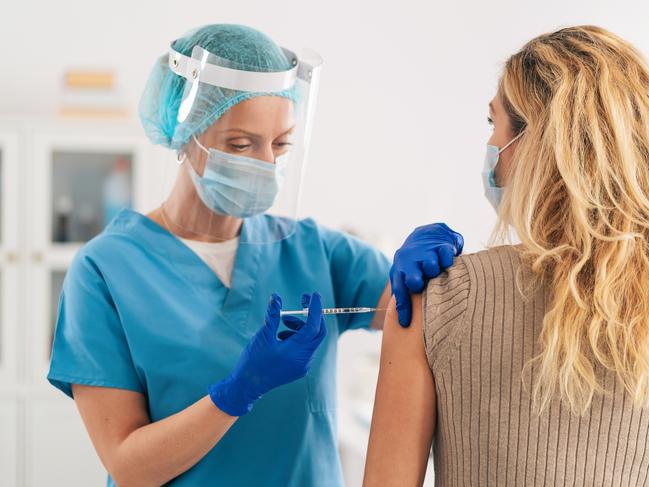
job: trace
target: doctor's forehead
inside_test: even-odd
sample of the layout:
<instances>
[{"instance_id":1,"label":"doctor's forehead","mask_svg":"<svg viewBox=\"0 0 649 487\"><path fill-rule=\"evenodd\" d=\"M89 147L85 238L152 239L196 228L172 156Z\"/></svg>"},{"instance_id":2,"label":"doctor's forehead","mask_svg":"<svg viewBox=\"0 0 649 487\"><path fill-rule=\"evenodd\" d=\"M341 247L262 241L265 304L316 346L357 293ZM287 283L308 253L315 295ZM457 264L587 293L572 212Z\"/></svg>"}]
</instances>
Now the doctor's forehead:
<instances>
[{"instance_id":1,"label":"doctor's forehead","mask_svg":"<svg viewBox=\"0 0 649 487\"><path fill-rule=\"evenodd\" d=\"M290 129L295 124L294 117L293 102L289 99L276 96L260 96L238 103L227 111L216 124L222 129L230 129L236 127L248 132L255 133L260 131L265 131L269 129L283 131Z\"/></svg>"}]
</instances>

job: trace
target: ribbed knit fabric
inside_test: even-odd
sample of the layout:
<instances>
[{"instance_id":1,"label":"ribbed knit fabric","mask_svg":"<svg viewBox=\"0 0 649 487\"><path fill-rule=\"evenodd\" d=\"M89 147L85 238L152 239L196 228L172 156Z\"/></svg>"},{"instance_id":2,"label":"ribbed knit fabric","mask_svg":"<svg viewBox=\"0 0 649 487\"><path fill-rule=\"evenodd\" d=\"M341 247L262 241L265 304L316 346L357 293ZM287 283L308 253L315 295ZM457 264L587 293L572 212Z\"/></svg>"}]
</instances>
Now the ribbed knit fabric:
<instances>
[{"instance_id":1,"label":"ribbed knit fabric","mask_svg":"<svg viewBox=\"0 0 649 487\"><path fill-rule=\"evenodd\" d=\"M504 246L461 257L447 273L430 282L424 295L424 336L427 356L435 381L437 401L437 422L433 449L436 486L649 486L649 410L634 408L631 400L611 371L600 376L611 394L607 396L596 395L592 405L584 416L573 415L556 398L540 416L533 408L531 397L534 375L522 367L540 352L539 338L543 319L551 290L545 284L535 282L531 272L520 260L516 247Z\"/></svg>"}]
</instances>

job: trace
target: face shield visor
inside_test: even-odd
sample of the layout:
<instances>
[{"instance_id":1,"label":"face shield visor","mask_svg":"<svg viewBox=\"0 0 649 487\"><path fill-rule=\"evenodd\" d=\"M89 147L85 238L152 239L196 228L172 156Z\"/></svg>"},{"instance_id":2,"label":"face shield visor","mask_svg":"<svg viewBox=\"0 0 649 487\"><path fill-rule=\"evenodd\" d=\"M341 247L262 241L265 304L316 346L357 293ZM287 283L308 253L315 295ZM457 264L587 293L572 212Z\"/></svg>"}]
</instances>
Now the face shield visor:
<instances>
[{"instance_id":1,"label":"face shield visor","mask_svg":"<svg viewBox=\"0 0 649 487\"><path fill-rule=\"evenodd\" d=\"M185 134L188 141L178 152L179 170L170 176L185 189L174 188L174 197L166 200L161 206L162 218L173 233L189 239L217 241L231 237L231 225L242 221L240 242L254 244L274 243L294 235L299 209L302 183L306 165L322 59L310 50L299 57L293 52L283 49L289 68L282 71L264 71L233 62L213 54L199 46L195 46L190 57L175 51L173 43L167 60L173 73L185 79L184 90L178 111L178 127L193 127L194 133Z\"/></svg>"}]
</instances>

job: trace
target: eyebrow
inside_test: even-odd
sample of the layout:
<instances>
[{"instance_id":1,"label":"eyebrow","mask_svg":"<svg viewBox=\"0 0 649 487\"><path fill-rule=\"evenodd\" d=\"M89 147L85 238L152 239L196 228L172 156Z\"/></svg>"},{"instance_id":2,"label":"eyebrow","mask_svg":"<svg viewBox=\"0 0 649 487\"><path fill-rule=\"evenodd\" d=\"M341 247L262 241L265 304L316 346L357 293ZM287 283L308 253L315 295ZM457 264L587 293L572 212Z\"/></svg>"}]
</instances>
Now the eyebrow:
<instances>
[{"instance_id":1,"label":"eyebrow","mask_svg":"<svg viewBox=\"0 0 649 487\"><path fill-rule=\"evenodd\" d=\"M222 133L234 132L241 133L251 137L255 137L259 139L260 135L241 129L235 128L231 128L233 129L227 129L221 132L224 132ZM294 126L289 129L281 134L277 136L280 137L289 134L294 131L295 127L296 126Z\"/></svg>"},{"instance_id":2,"label":"eyebrow","mask_svg":"<svg viewBox=\"0 0 649 487\"><path fill-rule=\"evenodd\" d=\"M493 112L495 112L494 106L492 102L490 100L488 107L489 105L489 109Z\"/></svg>"}]
</instances>

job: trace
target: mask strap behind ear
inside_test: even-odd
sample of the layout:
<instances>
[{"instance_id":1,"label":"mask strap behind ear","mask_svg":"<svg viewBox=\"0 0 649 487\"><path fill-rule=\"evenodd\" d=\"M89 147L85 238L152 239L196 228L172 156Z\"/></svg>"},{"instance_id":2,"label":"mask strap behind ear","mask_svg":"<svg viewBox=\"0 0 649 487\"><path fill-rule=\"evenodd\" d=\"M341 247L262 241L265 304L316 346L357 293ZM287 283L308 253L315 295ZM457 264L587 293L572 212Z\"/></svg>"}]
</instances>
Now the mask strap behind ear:
<instances>
[{"instance_id":1,"label":"mask strap behind ear","mask_svg":"<svg viewBox=\"0 0 649 487\"><path fill-rule=\"evenodd\" d=\"M192 134L192 137L195 143L207 154L209 154L209 150L204 147L198 140L195 136L196 135Z\"/></svg>"},{"instance_id":2,"label":"mask strap behind ear","mask_svg":"<svg viewBox=\"0 0 649 487\"><path fill-rule=\"evenodd\" d=\"M525 132L526 131L522 131L520 134L515 137L502 148L499 150L499 154L501 153L512 144L522 136Z\"/></svg>"}]
</instances>

